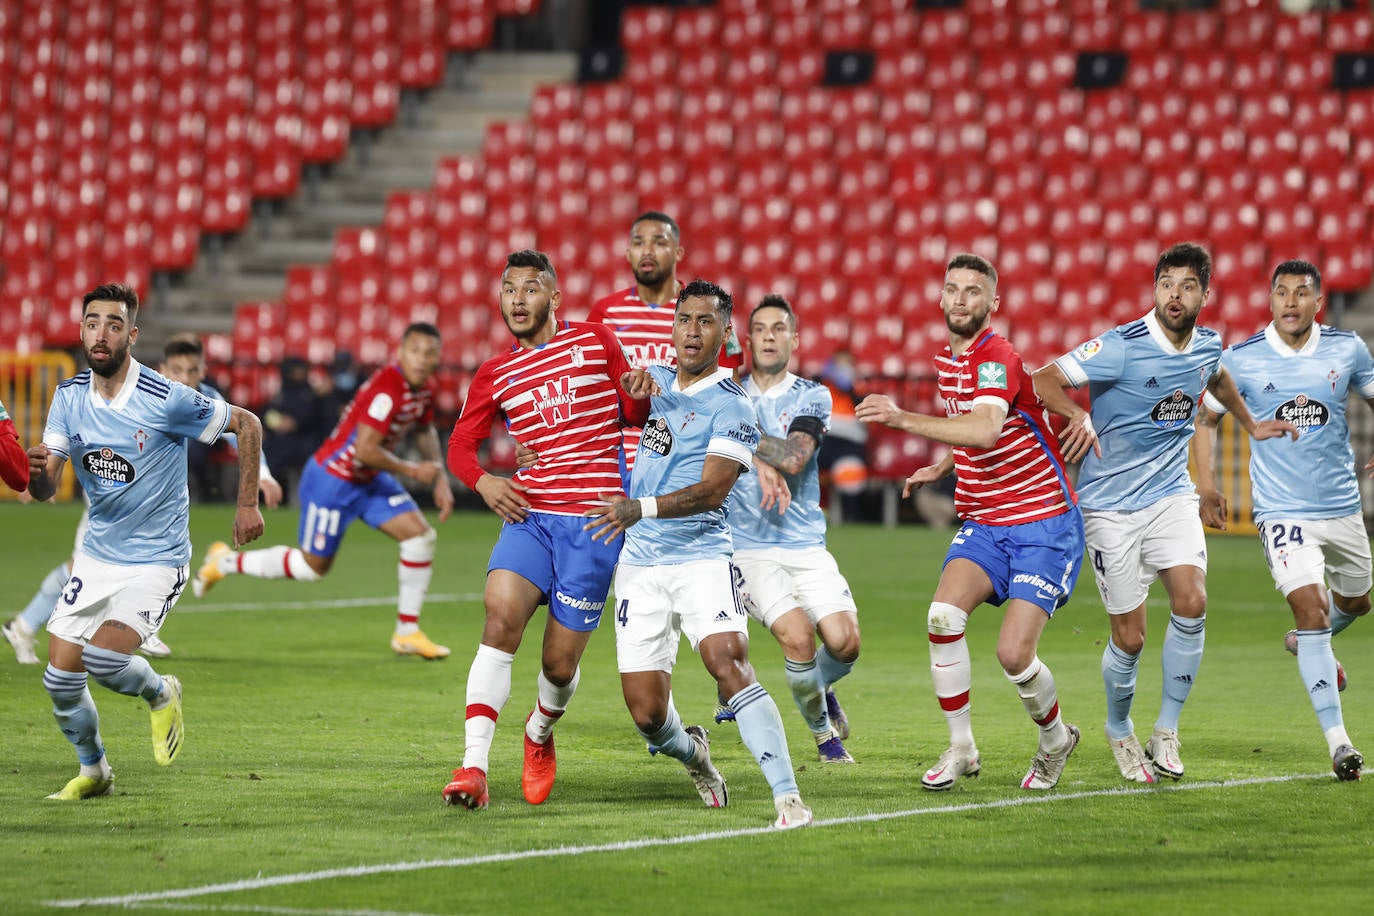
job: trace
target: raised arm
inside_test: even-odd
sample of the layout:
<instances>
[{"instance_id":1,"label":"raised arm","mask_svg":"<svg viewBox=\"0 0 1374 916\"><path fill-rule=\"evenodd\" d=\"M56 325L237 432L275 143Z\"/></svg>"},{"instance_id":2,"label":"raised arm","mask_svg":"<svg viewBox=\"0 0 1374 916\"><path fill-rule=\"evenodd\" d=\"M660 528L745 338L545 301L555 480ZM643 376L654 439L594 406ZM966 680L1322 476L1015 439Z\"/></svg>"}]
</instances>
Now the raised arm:
<instances>
[{"instance_id":1,"label":"raised arm","mask_svg":"<svg viewBox=\"0 0 1374 916\"><path fill-rule=\"evenodd\" d=\"M904 411L887 395L870 394L858 405L855 412L857 418L866 423L878 423L953 446L987 449L993 446L1001 434L1007 411L1005 404L999 406L989 402L977 403L969 413L951 417L935 416Z\"/></svg>"},{"instance_id":2,"label":"raised arm","mask_svg":"<svg viewBox=\"0 0 1374 916\"><path fill-rule=\"evenodd\" d=\"M1290 422L1278 420L1268 420L1256 422L1250 413L1229 372L1222 365L1208 383L1207 389L1236 419L1251 437L1262 440L1287 435L1296 441L1300 431Z\"/></svg>"},{"instance_id":3,"label":"raised arm","mask_svg":"<svg viewBox=\"0 0 1374 916\"><path fill-rule=\"evenodd\" d=\"M1059 436L1065 459L1071 462L1080 461L1090 448L1101 458L1101 447L1089 413L1071 398L1067 391L1073 385L1057 364L1052 362L1033 373L1032 378L1035 392L1047 409L1069 421Z\"/></svg>"},{"instance_id":4,"label":"raised arm","mask_svg":"<svg viewBox=\"0 0 1374 916\"><path fill-rule=\"evenodd\" d=\"M643 518L682 518L713 510L722 506L738 478L746 468L734 459L718 455L707 455L704 460L700 481L669 493L634 499L618 495L604 498L602 507L588 511L593 518L584 528L593 532L592 539L610 543Z\"/></svg>"}]
</instances>

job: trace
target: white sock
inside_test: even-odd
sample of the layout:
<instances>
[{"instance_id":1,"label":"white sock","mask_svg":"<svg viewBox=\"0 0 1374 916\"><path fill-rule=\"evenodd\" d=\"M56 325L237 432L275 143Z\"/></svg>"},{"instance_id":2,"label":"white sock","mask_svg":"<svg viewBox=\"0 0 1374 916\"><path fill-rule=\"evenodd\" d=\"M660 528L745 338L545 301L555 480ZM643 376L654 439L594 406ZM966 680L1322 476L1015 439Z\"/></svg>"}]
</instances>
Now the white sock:
<instances>
[{"instance_id":1,"label":"white sock","mask_svg":"<svg viewBox=\"0 0 1374 916\"><path fill-rule=\"evenodd\" d=\"M969 651L964 634L968 616L962 609L950 604L935 602L930 605L928 616L929 647L932 677L936 694L949 728L951 745L974 747L974 740L971 725L971 664Z\"/></svg>"},{"instance_id":2,"label":"white sock","mask_svg":"<svg viewBox=\"0 0 1374 916\"><path fill-rule=\"evenodd\" d=\"M1027 711L1040 729L1040 746L1048 751L1054 751L1063 747L1070 738L1063 723L1058 704L1056 686L1051 671L1036 657L1025 671L1008 677L1015 685Z\"/></svg>"},{"instance_id":3,"label":"white sock","mask_svg":"<svg viewBox=\"0 0 1374 916\"><path fill-rule=\"evenodd\" d=\"M486 772L488 768L488 758L498 715L510 697L513 654L480 644L470 669L466 689L465 740L463 767L474 767Z\"/></svg>"},{"instance_id":4,"label":"white sock","mask_svg":"<svg viewBox=\"0 0 1374 916\"><path fill-rule=\"evenodd\" d=\"M432 564L436 535L431 528L426 534L400 542L400 560L398 566L398 601L396 634L404 636L419 631L418 622L425 597L432 578Z\"/></svg>"},{"instance_id":5,"label":"white sock","mask_svg":"<svg viewBox=\"0 0 1374 916\"><path fill-rule=\"evenodd\" d=\"M319 580L320 576L309 564L300 548L283 545L238 553L231 552L220 558L218 564L220 571L227 574L237 573L259 578L270 579L288 578L311 582Z\"/></svg>"},{"instance_id":6,"label":"white sock","mask_svg":"<svg viewBox=\"0 0 1374 916\"><path fill-rule=\"evenodd\" d=\"M526 734L534 743L543 744L548 741L555 723L561 718L575 693L580 680L580 666L568 684L560 687L549 681L541 670L537 676L538 694L538 701L525 727Z\"/></svg>"}]
</instances>

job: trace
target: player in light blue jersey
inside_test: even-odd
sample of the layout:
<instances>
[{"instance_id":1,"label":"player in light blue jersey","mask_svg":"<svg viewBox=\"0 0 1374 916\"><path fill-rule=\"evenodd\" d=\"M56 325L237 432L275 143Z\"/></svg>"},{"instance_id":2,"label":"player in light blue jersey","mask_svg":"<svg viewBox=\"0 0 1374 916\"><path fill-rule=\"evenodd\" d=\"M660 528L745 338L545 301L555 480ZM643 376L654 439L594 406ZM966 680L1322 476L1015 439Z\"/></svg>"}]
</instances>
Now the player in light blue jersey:
<instances>
[{"instance_id":1,"label":"player in light blue jersey","mask_svg":"<svg viewBox=\"0 0 1374 916\"><path fill-rule=\"evenodd\" d=\"M48 572L22 612L7 621L0 630L15 652L20 664L39 664L36 650L37 633L45 627L71 574L74 554ZM162 363L158 371L170 380L178 382L216 401L226 400L218 390L204 381L205 375L204 345L197 335L186 333L172 336L164 346ZM282 489L271 473L265 454L260 454L259 489L264 503L269 509L278 506L282 497ZM161 639L159 631L150 634L139 649L142 654L157 658L171 657L172 649ZM87 529L87 516L84 511L75 534L75 550L79 551ZM226 431L219 438L236 448L236 435Z\"/></svg>"},{"instance_id":2,"label":"player in light blue jersey","mask_svg":"<svg viewBox=\"0 0 1374 916\"><path fill-rule=\"evenodd\" d=\"M720 347L730 329L732 299L726 290L697 279L682 289L675 308L672 337L677 359L676 370L657 366L630 372L626 391L635 397L653 396L634 467L629 497L613 496L589 512L594 539L609 541L626 534L614 582L617 657L626 704L651 753L663 753L682 761L707 806L724 807L728 800L726 782L711 761L707 732L698 725L684 727L671 698L671 678L681 637L686 635L735 713L741 736L769 782L778 814L773 826L783 830L812 823L812 811L801 801L781 719L774 701L758 682L748 657L747 619L738 590L738 572L730 562L733 546L726 518L731 487L751 465L759 434L748 397L719 364Z\"/></svg>"},{"instance_id":3,"label":"player in light blue jersey","mask_svg":"<svg viewBox=\"0 0 1374 916\"><path fill-rule=\"evenodd\" d=\"M1374 361L1366 344L1354 333L1328 327L1314 321L1322 304L1320 272L1309 261L1293 260L1280 263L1272 274L1270 304L1273 320L1258 334L1225 350L1222 360L1253 415L1289 421L1301 431L1296 442L1252 441L1250 466L1253 512L1273 580L1290 605L1297 628L1288 633L1284 643L1297 656L1299 672L1326 739L1335 774L1344 781L1360 778L1363 760L1346 733L1338 691L1344 689L1344 672L1332 653L1331 638L1370 610L1371 550L1363 519L1347 416L1348 398L1355 393L1374 409ZM1209 395L1199 415L1206 436L1211 437L1224 406ZM1364 469L1374 469L1374 459Z\"/></svg>"},{"instance_id":4,"label":"player in light blue jersey","mask_svg":"<svg viewBox=\"0 0 1374 916\"><path fill-rule=\"evenodd\" d=\"M749 320L750 374L740 383L754 404L761 436L754 460L755 473L741 475L731 496L731 525L735 563L743 576L743 598L749 615L769 629L783 650L787 682L796 704L816 741L821 762L853 763L842 741L849 737L848 721L830 686L850 672L861 648L857 610L848 584L826 546L826 518L822 509L817 452L830 425L831 395L825 385L795 376L787 368L799 340L795 313L786 298L770 294L753 309ZM781 475L772 488L765 490L760 480ZM817 633L823 644L817 650Z\"/></svg>"},{"instance_id":5,"label":"player in light blue jersey","mask_svg":"<svg viewBox=\"0 0 1374 916\"><path fill-rule=\"evenodd\" d=\"M1070 419L1061 437L1067 460L1083 459L1077 485L1084 520L1087 555L1110 620L1111 634L1101 662L1107 700L1106 735L1124 779L1146 783L1183 776L1177 732L1182 709L1199 671L1205 638L1207 552L1203 524L1217 525L1223 516L1218 492L1206 487L1200 500L1186 469L1197 403L1208 390L1234 409L1240 422L1258 438L1278 437L1293 427L1272 421L1255 424L1229 376L1220 365L1222 343L1215 331L1195 325L1210 292L1211 257L1201 246L1183 242L1164 251L1156 262L1152 312L1084 343L1034 374L1036 390L1048 408ZM1130 718L1140 656L1146 637L1146 601L1149 585L1157 576L1169 596L1171 616L1162 644L1163 696L1152 736L1142 750ZM1066 389L1086 386L1091 396L1091 414L1070 399Z\"/></svg>"},{"instance_id":6,"label":"player in light blue jersey","mask_svg":"<svg viewBox=\"0 0 1374 916\"><path fill-rule=\"evenodd\" d=\"M137 337L138 296L128 287L106 283L83 296L82 347L90 369L59 384L50 407L43 443L30 448L30 494L40 501L50 498L69 458L90 501L89 526L56 610L49 622L49 662L43 678L59 727L76 749L81 772L49 799L76 800L109 793L114 779L100 735L98 712L87 686L87 672L112 691L145 699L151 708L154 759L168 766L180 752L183 735L181 686L177 677L159 675L146 660L134 654L141 642L155 632L180 595L188 577L190 555L186 452L187 438L210 443L227 429L239 435L240 498L232 532L238 544L258 538L264 529L256 498L261 426L256 416L241 408L211 400L140 365L129 353Z\"/></svg>"}]
</instances>

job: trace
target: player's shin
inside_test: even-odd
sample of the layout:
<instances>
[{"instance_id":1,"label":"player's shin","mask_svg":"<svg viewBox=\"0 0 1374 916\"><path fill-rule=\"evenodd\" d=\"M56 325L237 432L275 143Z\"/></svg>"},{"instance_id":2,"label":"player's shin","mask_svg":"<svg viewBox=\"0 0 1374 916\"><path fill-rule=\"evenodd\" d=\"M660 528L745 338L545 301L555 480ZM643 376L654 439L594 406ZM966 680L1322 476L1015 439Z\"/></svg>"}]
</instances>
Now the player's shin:
<instances>
[{"instance_id":1,"label":"player's shin","mask_svg":"<svg viewBox=\"0 0 1374 916\"><path fill-rule=\"evenodd\" d=\"M955 605L933 601L928 611L928 629L932 679L938 701L945 715L950 732L950 744L972 747L974 743L970 714L971 662L965 635L968 614Z\"/></svg>"},{"instance_id":2,"label":"player's shin","mask_svg":"<svg viewBox=\"0 0 1374 916\"><path fill-rule=\"evenodd\" d=\"M510 696L513 654L480 644L470 669L466 689L465 738L464 768L472 767L487 772L488 759L498 716Z\"/></svg>"},{"instance_id":3,"label":"player's shin","mask_svg":"<svg viewBox=\"0 0 1374 916\"><path fill-rule=\"evenodd\" d=\"M775 702L761 685L754 682L729 698L729 704L736 714L736 722L742 739L757 761L775 797L799 792L788 750L783 723Z\"/></svg>"},{"instance_id":4,"label":"player's shin","mask_svg":"<svg viewBox=\"0 0 1374 916\"><path fill-rule=\"evenodd\" d=\"M76 750L80 764L85 767L98 765L105 753L99 732L99 718L95 703L87 687L86 673L63 671L49 665L44 674L43 684L53 703L53 714L61 730Z\"/></svg>"}]
</instances>

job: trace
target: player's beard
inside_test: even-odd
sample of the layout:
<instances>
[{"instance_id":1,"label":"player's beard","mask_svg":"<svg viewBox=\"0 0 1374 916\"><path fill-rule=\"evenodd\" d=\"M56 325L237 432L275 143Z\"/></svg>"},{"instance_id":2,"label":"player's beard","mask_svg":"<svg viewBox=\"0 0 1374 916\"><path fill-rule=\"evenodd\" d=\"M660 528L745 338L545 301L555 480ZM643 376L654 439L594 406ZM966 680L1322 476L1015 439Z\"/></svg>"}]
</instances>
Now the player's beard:
<instances>
[{"instance_id":1,"label":"player's beard","mask_svg":"<svg viewBox=\"0 0 1374 916\"><path fill-rule=\"evenodd\" d=\"M129 353L129 345L125 344L122 348L111 348L109 357L101 358L101 362L97 363L90 350L85 350L84 354L92 372L104 378L109 378L118 373L127 361Z\"/></svg>"},{"instance_id":2,"label":"player's beard","mask_svg":"<svg viewBox=\"0 0 1374 916\"><path fill-rule=\"evenodd\" d=\"M551 303L547 303L540 309L528 309L531 321L524 330L518 331L511 326L508 318L506 321L508 328L518 341L525 341L535 338L547 325L552 308Z\"/></svg>"},{"instance_id":3,"label":"player's beard","mask_svg":"<svg viewBox=\"0 0 1374 916\"><path fill-rule=\"evenodd\" d=\"M946 322L948 330L957 336L964 338L972 338L986 326L988 315L986 312L980 315L971 314L962 319L957 319L946 313Z\"/></svg>"},{"instance_id":4,"label":"player's beard","mask_svg":"<svg viewBox=\"0 0 1374 916\"><path fill-rule=\"evenodd\" d=\"M1176 321L1170 318L1165 308L1156 307L1156 317L1162 327L1175 334L1188 334L1195 328L1198 317L1197 313L1191 314L1185 313Z\"/></svg>"},{"instance_id":5,"label":"player's beard","mask_svg":"<svg viewBox=\"0 0 1374 916\"><path fill-rule=\"evenodd\" d=\"M637 266L633 271L637 284L648 287L654 287L663 283L672 274L672 267L663 267L655 262L654 266L648 270Z\"/></svg>"}]
</instances>

